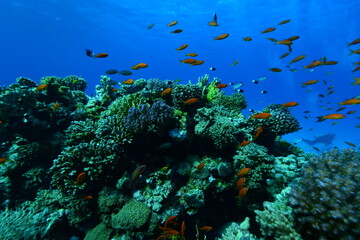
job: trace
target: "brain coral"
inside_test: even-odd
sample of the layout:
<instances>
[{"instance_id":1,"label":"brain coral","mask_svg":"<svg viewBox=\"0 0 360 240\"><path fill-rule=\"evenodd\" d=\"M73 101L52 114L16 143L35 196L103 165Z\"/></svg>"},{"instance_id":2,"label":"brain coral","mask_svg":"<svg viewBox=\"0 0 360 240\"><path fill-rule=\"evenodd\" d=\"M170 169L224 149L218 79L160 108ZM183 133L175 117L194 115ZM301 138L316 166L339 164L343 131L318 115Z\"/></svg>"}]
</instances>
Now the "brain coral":
<instances>
[{"instance_id":1,"label":"brain coral","mask_svg":"<svg viewBox=\"0 0 360 240\"><path fill-rule=\"evenodd\" d=\"M318 156L311 157L304 168L303 177L293 188L289 198L289 203L293 210L295 222L295 227L304 239L360 239L360 161L360 152L350 149L341 150L336 149Z\"/></svg>"}]
</instances>

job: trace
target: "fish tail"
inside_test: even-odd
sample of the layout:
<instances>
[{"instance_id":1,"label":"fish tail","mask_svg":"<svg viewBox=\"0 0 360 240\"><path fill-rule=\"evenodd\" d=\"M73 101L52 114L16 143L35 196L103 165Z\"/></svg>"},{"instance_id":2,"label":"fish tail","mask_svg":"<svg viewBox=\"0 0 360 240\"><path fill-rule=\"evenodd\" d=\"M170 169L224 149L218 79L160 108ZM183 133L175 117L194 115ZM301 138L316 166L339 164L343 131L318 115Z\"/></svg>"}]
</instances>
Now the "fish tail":
<instances>
[{"instance_id":1,"label":"fish tail","mask_svg":"<svg viewBox=\"0 0 360 240\"><path fill-rule=\"evenodd\" d=\"M319 119L315 122L321 122L325 120L323 117L324 116L320 116L315 118Z\"/></svg>"},{"instance_id":2,"label":"fish tail","mask_svg":"<svg viewBox=\"0 0 360 240\"><path fill-rule=\"evenodd\" d=\"M354 51L350 49L349 48L350 53L347 55L349 56L355 53L354 52Z\"/></svg>"}]
</instances>

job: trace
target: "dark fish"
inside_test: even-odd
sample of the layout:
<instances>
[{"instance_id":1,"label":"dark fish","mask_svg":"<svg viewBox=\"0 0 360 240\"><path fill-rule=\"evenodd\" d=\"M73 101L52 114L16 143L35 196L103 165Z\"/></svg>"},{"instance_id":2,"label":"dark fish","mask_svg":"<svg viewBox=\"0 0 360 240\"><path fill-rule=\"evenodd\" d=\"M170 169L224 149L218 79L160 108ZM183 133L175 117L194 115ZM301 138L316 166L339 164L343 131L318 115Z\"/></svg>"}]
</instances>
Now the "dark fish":
<instances>
[{"instance_id":1,"label":"dark fish","mask_svg":"<svg viewBox=\"0 0 360 240\"><path fill-rule=\"evenodd\" d=\"M131 72L127 70L123 70L118 72L119 73L126 76L132 75L132 72Z\"/></svg>"},{"instance_id":2,"label":"dark fish","mask_svg":"<svg viewBox=\"0 0 360 240\"><path fill-rule=\"evenodd\" d=\"M180 33L184 31L181 29L177 29L175 30L170 32L173 33Z\"/></svg>"},{"instance_id":3,"label":"dark fish","mask_svg":"<svg viewBox=\"0 0 360 240\"><path fill-rule=\"evenodd\" d=\"M260 83L256 80L253 80L251 81L255 84L256 84Z\"/></svg>"},{"instance_id":4,"label":"dark fish","mask_svg":"<svg viewBox=\"0 0 360 240\"><path fill-rule=\"evenodd\" d=\"M302 113L309 113L311 112L307 110Z\"/></svg>"},{"instance_id":5,"label":"dark fish","mask_svg":"<svg viewBox=\"0 0 360 240\"><path fill-rule=\"evenodd\" d=\"M104 73L107 74L114 74L119 73L119 71L115 69L112 69L108 70Z\"/></svg>"},{"instance_id":6,"label":"dark fish","mask_svg":"<svg viewBox=\"0 0 360 240\"><path fill-rule=\"evenodd\" d=\"M242 89L237 89L234 91L242 93L245 91Z\"/></svg>"},{"instance_id":7,"label":"dark fish","mask_svg":"<svg viewBox=\"0 0 360 240\"><path fill-rule=\"evenodd\" d=\"M268 91L264 90L260 92L263 94L266 94L267 92Z\"/></svg>"},{"instance_id":8,"label":"dark fish","mask_svg":"<svg viewBox=\"0 0 360 240\"><path fill-rule=\"evenodd\" d=\"M217 23L217 15L214 11L213 17L213 21Z\"/></svg>"},{"instance_id":9,"label":"dark fish","mask_svg":"<svg viewBox=\"0 0 360 240\"><path fill-rule=\"evenodd\" d=\"M148 29L149 29L153 28L155 24L153 23L152 23L148 25L147 28Z\"/></svg>"},{"instance_id":10,"label":"dark fish","mask_svg":"<svg viewBox=\"0 0 360 240\"><path fill-rule=\"evenodd\" d=\"M217 69L215 67L211 67L209 68L211 71L215 71Z\"/></svg>"},{"instance_id":11,"label":"dark fish","mask_svg":"<svg viewBox=\"0 0 360 240\"><path fill-rule=\"evenodd\" d=\"M93 54L95 53L88 49L85 49L86 53L86 55L90 57L94 57L95 55Z\"/></svg>"}]
</instances>

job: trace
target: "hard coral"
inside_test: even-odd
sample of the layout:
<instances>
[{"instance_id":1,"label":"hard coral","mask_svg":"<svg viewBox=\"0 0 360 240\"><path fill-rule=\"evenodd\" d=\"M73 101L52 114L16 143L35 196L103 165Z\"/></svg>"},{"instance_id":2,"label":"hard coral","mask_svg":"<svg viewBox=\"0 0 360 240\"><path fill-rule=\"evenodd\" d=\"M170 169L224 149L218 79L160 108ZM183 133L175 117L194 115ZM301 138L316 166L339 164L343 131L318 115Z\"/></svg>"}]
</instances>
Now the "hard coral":
<instances>
[{"instance_id":1,"label":"hard coral","mask_svg":"<svg viewBox=\"0 0 360 240\"><path fill-rule=\"evenodd\" d=\"M336 149L318 156L311 157L304 169L303 176L297 184L293 186L292 192L290 194L289 203L293 210L295 222L295 227L304 239L318 239L322 240L329 239L360 239L360 197L359 193L360 189L360 152L350 149L341 150Z\"/></svg>"}]
</instances>

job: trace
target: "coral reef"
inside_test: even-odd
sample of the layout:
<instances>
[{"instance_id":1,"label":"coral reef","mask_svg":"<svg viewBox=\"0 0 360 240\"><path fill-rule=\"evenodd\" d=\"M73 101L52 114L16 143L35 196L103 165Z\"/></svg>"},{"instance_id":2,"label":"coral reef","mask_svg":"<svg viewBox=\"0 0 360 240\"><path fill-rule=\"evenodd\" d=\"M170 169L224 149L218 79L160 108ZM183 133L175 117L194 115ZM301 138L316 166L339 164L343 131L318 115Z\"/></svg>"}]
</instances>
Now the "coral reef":
<instances>
[{"instance_id":1,"label":"coral reef","mask_svg":"<svg viewBox=\"0 0 360 240\"><path fill-rule=\"evenodd\" d=\"M307 164L304 168L301 178L298 183L293 185L289 198L289 204L292 208L295 221L295 227L304 239L360 239L360 196L358 193L360 189L360 152L352 149L346 149L342 150L334 149L334 150L309 158Z\"/></svg>"}]
</instances>

